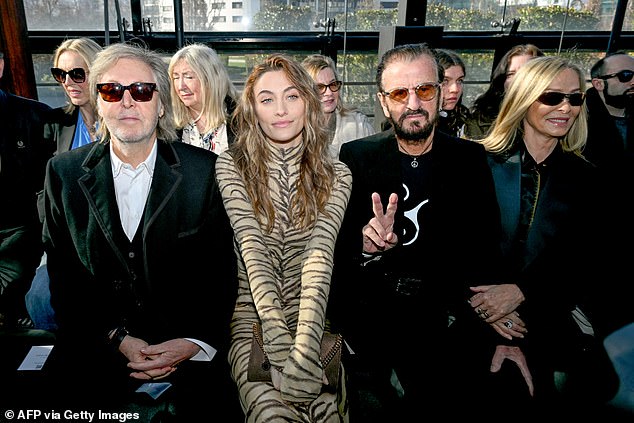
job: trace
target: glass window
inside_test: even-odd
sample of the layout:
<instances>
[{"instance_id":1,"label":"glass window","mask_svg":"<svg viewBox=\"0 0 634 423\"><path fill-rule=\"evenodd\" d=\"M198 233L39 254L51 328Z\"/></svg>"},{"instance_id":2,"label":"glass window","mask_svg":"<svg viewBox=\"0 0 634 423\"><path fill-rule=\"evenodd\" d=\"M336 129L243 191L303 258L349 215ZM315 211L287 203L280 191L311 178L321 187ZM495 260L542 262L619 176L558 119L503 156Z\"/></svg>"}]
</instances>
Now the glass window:
<instances>
[{"instance_id":1,"label":"glass window","mask_svg":"<svg viewBox=\"0 0 634 423\"><path fill-rule=\"evenodd\" d=\"M104 0L83 0L79 1L63 0L48 1L36 0L23 0L27 23L29 30L52 30L63 31L90 30L103 30L105 26L105 18L108 17L108 26L110 30L117 31L118 12L114 1L108 1L108 14L104 14ZM119 0L119 10L122 21L126 30L132 30L131 23L132 22L130 0ZM156 0L140 0L152 5ZM165 4L173 4L173 2L165 2Z\"/></svg>"},{"instance_id":2,"label":"glass window","mask_svg":"<svg viewBox=\"0 0 634 423\"><path fill-rule=\"evenodd\" d=\"M381 26L396 24L399 1L303 0L253 0L242 2L223 0L182 0L184 27L185 31L206 31L210 30L227 31L320 31L320 23L332 20L338 31L359 31L378 30ZM603 31L611 30L618 0L452 0L427 0L426 25L444 27L445 31L507 31L517 22L519 31L560 31L564 30ZM125 20L126 30L131 30L131 0L108 1L108 14L104 15L104 0L57 0L53 1L23 0L24 4L29 30L99 30L104 28L106 15L110 30L117 30L117 16ZM142 19L150 19L154 32L173 32L174 0L140 0ZM229 9L229 3L231 8L244 10L242 23L230 21L222 25L214 25L218 10ZM623 27L624 32L634 30L634 5L629 1ZM245 21L251 22L248 26L243 25Z\"/></svg>"}]
</instances>

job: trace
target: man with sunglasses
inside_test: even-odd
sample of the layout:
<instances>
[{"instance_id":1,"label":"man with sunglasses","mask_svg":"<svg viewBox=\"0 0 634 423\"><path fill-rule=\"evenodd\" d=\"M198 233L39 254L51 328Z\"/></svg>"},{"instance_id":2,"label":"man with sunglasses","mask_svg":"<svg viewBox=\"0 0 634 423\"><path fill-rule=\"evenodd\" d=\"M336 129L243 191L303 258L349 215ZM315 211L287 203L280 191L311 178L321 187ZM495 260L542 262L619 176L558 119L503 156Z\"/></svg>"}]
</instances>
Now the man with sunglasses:
<instances>
[{"instance_id":1,"label":"man with sunglasses","mask_svg":"<svg viewBox=\"0 0 634 423\"><path fill-rule=\"evenodd\" d=\"M58 340L51 355L49 368L56 393L52 405L62 404L83 410L94 407L122 413L130 403L143 404L150 398L136 389L154 393L170 388L159 399L162 408L174 405L178 421L204 421L218 408L241 415L227 361L230 322L237 291L237 281L231 229L215 179L216 154L175 140L167 63L159 54L128 44L112 44L98 54L90 69L89 90L99 116L99 141L53 157L49 163L46 180L44 241L48 259L51 299L58 323ZM210 259L219 264L210 272Z\"/></svg>"},{"instance_id":2,"label":"man with sunglasses","mask_svg":"<svg viewBox=\"0 0 634 423\"><path fill-rule=\"evenodd\" d=\"M0 114L3 124L0 133L0 194L2 198L2 205L0 209L0 330L21 329L33 327L26 310L24 296L29 287L42 254L41 235L42 226L37 216L36 193L42 190L46 162L53 150L43 137L43 127L50 115L50 107L43 103L15 95L0 89ZM0 51L0 80L6 68L4 54Z\"/></svg>"},{"instance_id":3,"label":"man with sunglasses","mask_svg":"<svg viewBox=\"0 0 634 423\"><path fill-rule=\"evenodd\" d=\"M587 98L586 102L589 114L589 132L588 143L583 155L602 168L622 160L625 153L628 157L634 155L634 121L633 117L634 97L634 57L622 52L615 52L607 55L595 63L590 71L592 86L587 91Z\"/></svg>"},{"instance_id":4,"label":"man with sunglasses","mask_svg":"<svg viewBox=\"0 0 634 423\"><path fill-rule=\"evenodd\" d=\"M469 311L469 286L494 283L490 273L499 254L499 213L492 179L483 146L439 132L436 127L442 100L441 82L444 76L436 61L433 50L423 43L395 47L384 54L377 68L378 99L392 128L378 134L343 144L339 158L350 167L354 180L351 197L338 240L329 309L333 325L339 325L350 348L355 353L347 362L356 364L349 373L352 414L361 415L362 421L421 421L428 412L433 419L439 411L449 421L456 402L486 407L490 402L477 400L479 391L487 391L491 360L495 346L487 341L495 333ZM378 401L364 402L353 394L368 390Z\"/></svg>"}]
</instances>

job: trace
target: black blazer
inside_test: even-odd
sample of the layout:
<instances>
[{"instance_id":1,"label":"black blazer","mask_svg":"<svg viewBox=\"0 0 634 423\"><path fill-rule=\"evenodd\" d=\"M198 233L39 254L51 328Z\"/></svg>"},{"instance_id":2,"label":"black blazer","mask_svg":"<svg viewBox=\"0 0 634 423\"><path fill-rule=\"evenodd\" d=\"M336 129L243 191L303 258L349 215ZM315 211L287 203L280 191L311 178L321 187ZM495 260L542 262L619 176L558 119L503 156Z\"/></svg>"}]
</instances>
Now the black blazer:
<instances>
[{"instance_id":1,"label":"black blazer","mask_svg":"<svg viewBox=\"0 0 634 423\"><path fill-rule=\"evenodd\" d=\"M426 273L442 279L446 286L449 275L457 285L448 288L454 299L466 300L464 288L467 280L471 283L478 279L491 281L491 263L495 263L495 257L499 257L499 213L491 173L487 165L486 155L482 146L476 143L456 138L436 131L433 147L433 183L431 195L433 199L433 222L428 238L433 245L433 256L421 261ZM374 191L379 193L385 206L391 193L398 193L399 200L395 224L395 233L400 234L405 224L403 201L405 194L402 182L400 153L392 129L344 145L339 158L350 167L353 175L353 188L340 236L341 251L347 252L355 263L359 263L362 249L362 228L373 216L371 204L371 195ZM398 256L399 247L395 247L386 254L386 266L392 265L391 256Z\"/></svg>"},{"instance_id":2,"label":"black blazer","mask_svg":"<svg viewBox=\"0 0 634 423\"><path fill-rule=\"evenodd\" d=\"M77 108L70 114L66 112L64 107L60 107L52 110L50 122L45 126L44 130L45 137L54 143L56 147L55 155L62 152L69 151L71 148L75 132L79 112L79 108Z\"/></svg>"},{"instance_id":3,"label":"black blazer","mask_svg":"<svg viewBox=\"0 0 634 423\"><path fill-rule=\"evenodd\" d=\"M512 263L508 268L508 279L520 287L526 298L520 309L531 329L531 337L542 333L556 340L570 321L570 312L577 306L591 304L598 287L597 282L605 279L610 270L607 264L614 246L609 240L615 234L608 229L612 199L608 197L597 168L582 158L570 153L565 153L558 145L547 161L549 174L540 190L538 199L525 244L525 253L518 260L511 257L520 219L521 179L521 163L519 150L503 160L491 155L489 159L501 211L503 231L503 251L506 263Z\"/></svg>"},{"instance_id":4,"label":"black blazer","mask_svg":"<svg viewBox=\"0 0 634 423\"><path fill-rule=\"evenodd\" d=\"M159 140L156 164L142 222L138 229L142 238L142 273L129 266L130 244L122 231L115 195L109 144L94 143L54 157L49 162L46 179L44 240L47 253L52 303L59 323L60 343L66 342L100 356L106 349L106 336L111 329L125 324L131 334L152 343L183 337L199 339L220 351L215 359L223 361L229 344L229 326L237 289L236 262L233 251L231 228L215 181L215 154L183 143L169 143ZM135 305L133 316L127 314L122 292L127 292Z\"/></svg>"},{"instance_id":5,"label":"black blazer","mask_svg":"<svg viewBox=\"0 0 634 423\"><path fill-rule=\"evenodd\" d=\"M20 317L26 317L24 298L42 254L41 236L41 225L37 217L36 196L43 186L46 163L53 151L42 136L43 126L49 117L50 107L43 103L6 93L0 90L0 114L3 124L0 133L0 194L2 198L0 209L0 294L0 313L6 313L14 317L17 312Z\"/></svg>"},{"instance_id":6,"label":"black blazer","mask_svg":"<svg viewBox=\"0 0 634 423\"><path fill-rule=\"evenodd\" d=\"M415 260L420 272L418 276L424 283L421 292L408 298L394 298L386 274L400 269L402 257L400 244L383 254L381 259L362 266L362 229L373 216L371 194L378 191L385 206L391 193L398 193L399 199L394 232L400 235L406 223L403 204L404 192L401 173L401 159L394 133L391 129L378 134L344 144L339 157L351 170L353 177L352 192L336 247L335 265L329 305L329 311L333 325L344 333L344 337L359 356L369 359L373 368L406 366L397 373L406 391L424 389L423 379L432 384L447 378L447 374L434 378L426 372L444 368L440 360L446 360L450 349L443 339L447 336L448 314L456 318L451 328L463 327L468 337L478 338L477 344L461 339L472 347L486 344L481 335L493 335L493 331L477 319L467 302L471 294L468 287L493 282L495 263L499 258L499 213L492 179L483 147L476 143L452 137L436 131L433 144L430 231L422 237L425 253ZM419 348L420 335L433 344L427 348ZM487 372L492 350L482 364ZM471 360L475 356L464 354Z\"/></svg>"}]
</instances>

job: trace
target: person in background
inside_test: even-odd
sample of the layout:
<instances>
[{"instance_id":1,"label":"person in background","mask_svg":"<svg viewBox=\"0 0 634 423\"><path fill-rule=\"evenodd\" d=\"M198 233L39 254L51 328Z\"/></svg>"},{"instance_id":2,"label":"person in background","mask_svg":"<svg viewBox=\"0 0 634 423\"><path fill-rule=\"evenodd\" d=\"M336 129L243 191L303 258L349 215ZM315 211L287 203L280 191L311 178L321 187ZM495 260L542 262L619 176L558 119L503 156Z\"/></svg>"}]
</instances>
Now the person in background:
<instances>
[{"instance_id":1,"label":"person in background","mask_svg":"<svg viewBox=\"0 0 634 423\"><path fill-rule=\"evenodd\" d=\"M613 361L618 357L615 368L619 369L620 390L627 391L633 362L626 358L625 352L631 349L631 341L621 342L629 338L616 333L620 328L625 328L623 333L627 333L627 328L634 320L634 309L631 305L631 300L634 296L634 285L631 281L629 264L634 253L630 240L634 238L634 208L629 194L634 186L634 57L620 51L608 54L593 65L590 71L592 85L586 92L586 105L588 112L588 141L583 153L586 158L597 166L608 180L604 187L611 190L613 197L620 200L618 205L611 208L609 220L616 223L612 231L620 237L612 244L620 246L613 256L612 264L606 267L617 270L614 278L603 278L605 288L593 294L597 311L593 317L593 326L598 327L601 333L614 339L621 337L620 343L609 342L610 347L608 351ZM633 408L629 402L629 418L631 421Z\"/></svg>"},{"instance_id":2,"label":"person in background","mask_svg":"<svg viewBox=\"0 0 634 423\"><path fill-rule=\"evenodd\" d=\"M616 52L605 56L594 64L590 71L592 85L587 91L587 99L589 135L588 143L583 153L586 158L598 166L608 169L614 165L621 168L623 159L627 155L631 164L634 152L634 57L622 52Z\"/></svg>"},{"instance_id":3,"label":"person in background","mask_svg":"<svg viewBox=\"0 0 634 423\"><path fill-rule=\"evenodd\" d=\"M164 406L173 405L178 421L202 421L221 408L230 421L239 409L226 358L229 344L229 326L237 289L237 274L232 247L232 232L215 179L216 154L175 140L167 66L160 54L130 44L118 43L102 49L91 66L88 90L99 114L98 141L54 157L48 162L45 189L45 219L43 238L48 259L51 299L58 323L57 340L47 364L55 391L42 395L56 406L107 409L122 413L128 403L140 403L138 389L156 391L158 382L169 384ZM210 257L219 265L209 269ZM88 388L83 381L95 381Z\"/></svg>"},{"instance_id":4,"label":"person in background","mask_svg":"<svg viewBox=\"0 0 634 423\"><path fill-rule=\"evenodd\" d=\"M235 107L237 92L229 77L227 69L214 49L202 44L190 44L177 51L172 57L169 64L169 72L171 80L171 95L176 125L181 141L212 151L218 154L223 151L233 142L235 135L232 129L227 122Z\"/></svg>"},{"instance_id":5,"label":"person in background","mask_svg":"<svg viewBox=\"0 0 634 423\"><path fill-rule=\"evenodd\" d=\"M534 383L533 411L539 416L550 415L567 418L587 416L601 410L601 403L614 394L615 376L600 340L604 336L591 324L593 298L612 282L612 269L607 264L613 250L607 229L612 201L601 193L606 189L596 168L581 156L587 136L584 75L575 65L559 57L539 57L531 60L521 67L508 90L489 135L479 142L487 149L501 213L503 230L502 247L504 258L499 265L504 269L506 284L474 286L470 304L476 314L502 335L506 329L517 327L519 316L529 330L519 344L525 352ZM603 281L603 287L596 286L597 281Z\"/></svg>"},{"instance_id":6,"label":"person in background","mask_svg":"<svg viewBox=\"0 0 634 423\"><path fill-rule=\"evenodd\" d=\"M101 47L97 42L88 38L67 39L59 45L54 53L51 73L54 79L63 87L67 102L65 106L55 109L54 123L48 126L47 130L51 132L51 137L56 141L57 153L70 150L92 142L96 140L97 120L97 113L94 107L90 102L90 93L88 89L88 79L90 67Z\"/></svg>"},{"instance_id":7,"label":"person in background","mask_svg":"<svg viewBox=\"0 0 634 423\"><path fill-rule=\"evenodd\" d=\"M2 205L0 209L0 329L31 328L33 324L27 312L24 297L31 283L43 251L41 240L42 227L38 217L36 196L43 186L46 162L54 151L43 137L43 128L50 115L50 107L43 103L11 94L0 89L0 115L5 124L0 132L0 193L2 197ZM5 60L3 52L0 52L0 80L4 74Z\"/></svg>"},{"instance_id":8,"label":"person in background","mask_svg":"<svg viewBox=\"0 0 634 423\"><path fill-rule=\"evenodd\" d=\"M543 51L533 44L521 44L513 47L503 56L493 71L490 84L486 91L475 100L471 110L471 115L467 121L465 129L465 137L471 139L478 140L483 138L488 133L493 122L497 117L501 103L504 97L505 92L513 80L519 68L529 60L535 57L544 56Z\"/></svg>"},{"instance_id":9,"label":"person in background","mask_svg":"<svg viewBox=\"0 0 634 423\"><path fill-rule=\"evenodd\" d=\"M335 330L342 332L352 354L345 359L356 363L349 373L350 414L365 422L420 421L442 414L449 420L458 416L454 401L484 416L493 417L508 409L505 396L490 391L491 365L497 334L475 316L468 304L469 288L475 281L495 283L496 264L499 259L499 215L491 173L488 167L484 148L479 144L448 135L438 130L437 125L442 98L443 71L438 65L433 51L426 43L395 46L381 57L376 74L378 96L384 115L391 123L391 129L343 145L339 157L350 168L354 182L351 197L337 242L329 316ZM357 397L359 392L367 392L365 399Z\"/></svg>"},{"instance_id":10,"label":"person in background","mask_svg":"<svg viewBox=\"0 0 634 423\"><path fill-rule=\"evenodd\" d=\"M462 104L464 84L464 79L466 75L466 70L464 62L455 51L444 49L435 49L435 55L440 67L444 70L444 78L442 84L443 101L438 124L438 130L457 137L463 137L465 125L470 113L468 108Z\"/></svg>"},{"instance_id":11,"label":"person in background","mask_svg":"<svg viewBox=\"0 0 634 423\"><path fill-rule=\"evenodd\" d=\"M324 384L335 385L337 381L326 380L320 360L320 342L326 329L326 307L329 295L335 241L349 198L352 181L347 167L330 155L324 115L313 80L299 63L284 55L275 54L256 65L247 79L241 100L233 116L238 136L237 142L219 156L216 167L221 193L234 231L239 273L239 289L232 322L232 344L229 357L233 377L238 388L246 422L279 421L308 422L348 422L345 382L342 371L337 391L324 389ZM263 348L269 357L272 382L249 381L247 373L255 322L262 326Z\"/></svg>"},{"instance_id":12,"label":"person in background","mask_svg":"<svg viewBox=\"0 0 634 423\"><path fill-rule=\"evenodd\" d=\"M329 57L316 54L306 57L301 64L308 72L316 83L321 99L322 108L326 116L331 150L334 158L338 156L341 145L346 142L371 135L376 132L366 115L357 110L351 109L345 106L340 94L343 83L337 71L335 62Z\"/></svg>"},{"instance_id":13,"label":"person in background","mask_svg":"<svg viewBox=\"0 0 634 423\"><path fill-rule=\"evenodd\" d=\"M67 101L65 106L54 109L50 121L44 128L44 137L57 145L55 155L96 141L97 113L93 105L90 101L90 93L88 89L88 76L90 67L97 53L101 50L101 46L91 39L87 38L67 39L59 45L54 53L51 73L55 80L62 85ZM27 308L36 328L53 331L57 328L54 311L50 304L50 293L46 262L46 255L43 255L30 288L26 295Z\"/></svg>"}]
</instances>

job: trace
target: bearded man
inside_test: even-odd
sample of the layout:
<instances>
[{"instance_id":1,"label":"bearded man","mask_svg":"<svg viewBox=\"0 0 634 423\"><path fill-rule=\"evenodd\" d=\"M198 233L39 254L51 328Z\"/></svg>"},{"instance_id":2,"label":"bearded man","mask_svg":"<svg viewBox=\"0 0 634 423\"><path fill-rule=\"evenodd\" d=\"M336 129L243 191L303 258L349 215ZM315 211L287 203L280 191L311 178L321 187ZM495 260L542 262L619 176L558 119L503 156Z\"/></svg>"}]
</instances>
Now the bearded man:
<instances>
[{"instance_id":1,"label":"bearded man","mask_svg":"<svg viewBox=\"0 0 634 423\"><path fill-rule=\"evenodd\" d=\"M634 153L634 121L633 117L634 97L634 57L622 52L616 52L605 56L594 64L590 71L592 86L587 91L586 103L589 114L589 133L587 146L584 152L585 157L600 167L617 164L622 161L625 155L631 157Z\"/></svg>"},{"instance_id":2,"label":"bearded man","mask_svg":"<svg viewBox=\"0 0 634 423\"><path fill-rule=\"evenodd\" d=\"M480 144L446 135L436 129L442 97L443 74L430 47L424 44L396 46L384 54L377 68L378 99L391 128L378 134L343 144L339 159L347 164L353 175L352 193L338 240L329 309L332 324L341 330L351 352L348 394L352 393L351 412L365 422L396 421L417 421L440 410L445 416L455 410L454 402L479 404L477 393L488 391L491 361L499 335L477 318L468 305L469 286L495 283L499 253L500 218L492 179L484 149ZM524 383L516 367L512 367L518 382Z\"/></svg>"}]
</instances>

